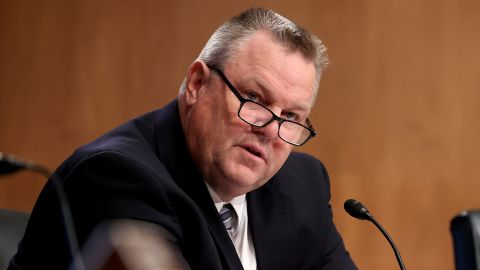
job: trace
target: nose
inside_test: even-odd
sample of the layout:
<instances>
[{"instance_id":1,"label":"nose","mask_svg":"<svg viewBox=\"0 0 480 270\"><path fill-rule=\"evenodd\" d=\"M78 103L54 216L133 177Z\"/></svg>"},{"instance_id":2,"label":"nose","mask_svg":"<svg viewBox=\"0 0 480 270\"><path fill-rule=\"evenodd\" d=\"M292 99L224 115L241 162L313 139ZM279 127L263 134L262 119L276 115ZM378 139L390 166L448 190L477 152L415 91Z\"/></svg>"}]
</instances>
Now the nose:
<instances>
[{"instance_id":1,"label":"nose","mask_svg":"<svg viewBox=\"0 0 480 270\"><path fill-rule=\"evenodd\" d=\"M279 122L274 120L266 126L264 127L259 127L251 126L253 131L257 134L258 134L267 139L272 140L273 140L279 137L278 136Z\"/></svg>"}]
</instances>

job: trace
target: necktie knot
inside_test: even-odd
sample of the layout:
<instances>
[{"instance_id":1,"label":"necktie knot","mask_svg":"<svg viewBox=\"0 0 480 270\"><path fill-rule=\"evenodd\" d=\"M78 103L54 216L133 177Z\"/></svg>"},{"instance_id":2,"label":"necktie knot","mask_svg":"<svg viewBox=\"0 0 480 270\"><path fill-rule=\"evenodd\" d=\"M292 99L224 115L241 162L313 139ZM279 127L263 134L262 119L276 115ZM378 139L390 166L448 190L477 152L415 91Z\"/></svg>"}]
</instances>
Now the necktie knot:
<instances>
[{"instance_id":1,"label":"necktie knot","mask_svg":"<svg viewBox=\"0 0 480 270\"><path fill-rule=\"evenodd\" d=\"M230 203L228 203L223 206L219 213L220 217L220 218L229 234L232 238L233 239L235 235L235 231L238 219L235 211L233 207Z\"/></svg>"}]
</instances>

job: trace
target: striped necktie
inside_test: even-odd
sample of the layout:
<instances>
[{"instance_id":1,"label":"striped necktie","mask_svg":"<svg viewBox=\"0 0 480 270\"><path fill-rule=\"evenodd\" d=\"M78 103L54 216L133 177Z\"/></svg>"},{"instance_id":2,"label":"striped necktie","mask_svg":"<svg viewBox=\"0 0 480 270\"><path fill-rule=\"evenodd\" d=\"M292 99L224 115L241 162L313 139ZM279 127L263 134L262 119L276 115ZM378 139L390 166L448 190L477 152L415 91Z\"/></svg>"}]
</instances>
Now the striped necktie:
<instances>
[{"instance_id":1,"label":"striped necktie","mask_svg":"<svg viewBox=\"0 0 480 270\"><path fill-rule=\"evenodd\" d=\"M232 239L235 237L236 233L237 219L238 219L235 211L233 207L230 203L228 203L223 206L219 213L220 217L220 218L229 234Z\"/></svg>"}]
</instances>

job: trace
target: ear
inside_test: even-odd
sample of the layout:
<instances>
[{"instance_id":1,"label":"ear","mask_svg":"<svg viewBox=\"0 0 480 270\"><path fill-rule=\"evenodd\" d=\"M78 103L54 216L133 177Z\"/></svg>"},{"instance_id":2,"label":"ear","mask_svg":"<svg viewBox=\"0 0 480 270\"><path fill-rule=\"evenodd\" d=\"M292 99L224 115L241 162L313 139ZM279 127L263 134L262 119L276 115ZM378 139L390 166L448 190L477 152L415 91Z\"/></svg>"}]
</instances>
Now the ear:
<instances>
[{"instance_id":1,"label":"ear","mask_svg":"<svg viewBox=\"0 0 480 270\"><path fill-rule=\"evenodd\" d=\"M187 74L185 88L185 98L186 102L190 105L194 104L205 89L204 87L208 82L208 78L210 70L209 69L204 62L200 60L195 60L190 67Z\"/></svg>"}]
</instances>

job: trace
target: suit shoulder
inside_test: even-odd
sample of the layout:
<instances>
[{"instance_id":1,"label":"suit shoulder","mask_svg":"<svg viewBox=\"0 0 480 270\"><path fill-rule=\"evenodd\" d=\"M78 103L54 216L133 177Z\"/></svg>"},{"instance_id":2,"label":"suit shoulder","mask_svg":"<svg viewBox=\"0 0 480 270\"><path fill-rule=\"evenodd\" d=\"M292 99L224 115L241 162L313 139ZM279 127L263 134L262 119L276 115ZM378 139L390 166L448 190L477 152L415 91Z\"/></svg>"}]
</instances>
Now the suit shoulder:
<instances>
[{"instance_id":1,"label":"suit shoulder","mask_svg":"<svg viewBox=\"0 0 480 270\"><path fill-rule=\"evenodd\" d=\"M292 152L288 159L279 171L276 176L279 182L283 182L288 185L311 186L320 186L329 188L329 177L326 169L322 162L318 159L306 153Z\"/></svg>"},{"instance_id":2,"label":"suit shoulder","mask_svg":"<svg viewBox=\"0 0 480 270\"><path fill-rule=\"evenodd\" d=\"M292 152L289 157L288 159L290 160L294 160L308 162L320 162L321 164L320 160L313 156L309 154L301 152Z\"/></svg>"},{"instance_id":3,"label":"suit shoulder","mask_svg":"<svg viewBox=\"0 0 480 270\"><path fill-rule=\"evenodd\" d=\"M120 159L128 159L142 163L157 163L159 154L158 139L158 129L162 130L170 128L171 124L170 116L175 113L176 104L169 104L164 108L151 112L130 120L106 133L89 143L79 147L72 154L62 165L63 167L68 166L73 166L95 158L102 157Z\"/></svg>"},{"instance_id":4,"label":"suit shoulder","mask_svg":"<svg viewBox=\"0 0 480 270\"><path fill-rule=\"evenodd\" d=\"M327 173L324 164L318 159L306 153L296 152L292 152L282 168L282 169L293 170L297 172L300 171L307 171L321 173Z\"/></svg>"}]
</instances>

